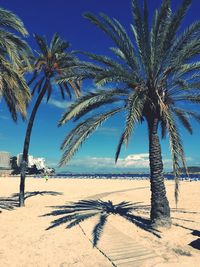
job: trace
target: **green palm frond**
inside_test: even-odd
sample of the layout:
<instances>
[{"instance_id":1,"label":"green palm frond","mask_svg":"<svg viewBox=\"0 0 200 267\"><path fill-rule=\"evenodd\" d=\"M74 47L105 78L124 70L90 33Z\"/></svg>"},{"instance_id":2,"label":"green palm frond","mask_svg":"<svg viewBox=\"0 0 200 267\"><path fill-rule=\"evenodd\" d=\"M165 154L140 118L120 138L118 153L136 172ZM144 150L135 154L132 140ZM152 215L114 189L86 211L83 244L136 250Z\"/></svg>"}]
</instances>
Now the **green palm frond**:
<instances>
[{"instance_id":1,"label":"green palm frond","mask_svg":"<svg viewBox=\"0 0 200 267\"><path fill-rule=\"evenodd\" d=\"M190 94L183 94L185 95L180 95L174 98L174 100L179 102L180 101L186 101L194 103L198 103L196 104L200 103L200 94L194 94L188 95Z\"/></svg>"},{"instance_id":2,"label":"green palm frond","mask_svg":"<svg viewBox=\"0 0 200 267\"><path fill-rule=\"evenodd\" d=\"M161 130L161 135L162 139L165 139L166 137L167 131L167 127L165 117L162 117L161 120L160 124Z\"/></svg>"},{"instance_id":3,"label":"green palm frond","mask_svg":"<svg viewBox=\"0 0 200 267\"><path fill-rule=\"evenodd\" d=\"M199 123L200 123L200 114L199 114L196 112L185 110L185 113L189 114L187 115L190 116Z\"/></svg>"},{"instance_id":4,"label":"green palm frond","mask_svg":"<svg viewBox=\"0 0 200 267\"><path fill-rule=\"evenodd\" d=\"M146 58L146 54L144 50L144 37L145 39L144 32L144 24L141 12L140 11L137 0L132 0L132 10L134 21L134 26L132 26L132 30L134 28L135 35L135 39L138 46L139 51L140 51L141 58L142 58L144 63L146 63L145 58Z\"/></svg>"},{"instance_id":5,"label":"green palm frond","mask_svg":"<svg viewBox=\"0 0 200 267\"><path fill-rule=\"evenodd\" d=\"M56 53L54 52L61 53L67 49L68 47L69 49L69 42L62 40L58 33L55 33L52 39L50 46L50 50L52 54Z\"/></svg>"},{"instance_id":6,"label":"green palm frond","mask_svg":"<svg viewBox=\"0 0 200 267\"><path fill-rule=\"evenodd\" d=\"M179 134L179 131L174 120L172 113L168 110L166 110L165 113L165 117L167 126L167 130L169 133L169 139L172 156L173 164L173 169L175 180L175 195L176 205L178 202L179 182L180 174L180 164L182 163L184 167L187 174L188 174L187 170L186 161L183 148L182 146L182 142L181 138Z\"/></svg>"},{"instance_id":7,"label":"green palm frond","mask_svg":"<svg viewBox=\"0 0 200 267\"><path fill-rule=\"evenodd\" d=\"M119 84L122 83L130 85L132 84L136 84L136 81L134 75L131 76L130 74L124 72L123 74L121 71L117 70L116 71L112 69L106 69L103 71L99 72L96 76L94 80L97 86L103 86L109 83L115 83Z\"/></svg>"},{"instance_id":8,"label":"green palm frond","mask_svg":"<svg viewBox=\"0 0 200 267\"><path fill-rule=\"evenodd\" d=\"M165 63L166 65L166 60L169 60L170 58L174 59L172 50L173 50L173 45L177 43L176 36L177 33L180 27L182 21L191 3L191 0L184 0L182 4L174 14L171 13L171 9L169 5L171 3L168 1L163 1L163 5L168 13L165 20L163 19L162 18L163 23L165 21L162 37L158 44L159 45L158 49L160 50L155 50L157 55L157 64L159 61L158 73L156 74L160 74L162 72L162 68ZM177 67L178 69L181 63L192 57L191 53L192 49L191 45L185 49L184 48L186 44L187 46L187 41L179 52L180 55L176 55L175 60L173 64L173 69ZM194 55L196 52L198 51L194 51ZM182 57L181 54L181 50L182 52ZM195 47L194 45L193 48Z\"/></svg>"},{"instance_id":9,"label":"green palm frond","mask_svg":"<svg viewBox=\"0 0 200 267\"><path fill-rule=\"evenodd\" d=\"M174 45L173 43L171 50L170 48L170 52L169 59L167 60L171 59L176 56L177 52L178 53L184 48L185 44L186 44L192 40L190 39L193 39L197 37L199 37L200 33L200 21L197 21L192 24L176 39Z\"/></svg>"},{"instance_id":10,"label":"green palm frond","mask_svg":"<svg viewBox=\"0 0 200 267\"><path fill-rule=\"evenodd\" d=\"M135 124L142 120L142 114L144 107L143 105L145 101L145 100L144 96L143 98L137 93L133 92L128 99L127 108L128 114L126 120L125 129L120 139L117 149L115 157L115 162L117 162L121 149L121 148L124 143L127 147L129 139L132 133Z\"/></svg>"},{"instance_id":11,"label":"green palm frond","mask_svg":"<svg viewBox=\"0 0 200 267\"><path fill-rule=\"evenodd\" d=\"M117 108L105 113L102 113L104 114L94 116L84 121L84 123L80 123L76 129L76 131L73 136L70 134L66 137L64 142L61 149L65 150L61 159L59 166L64 166L73 156L78 150L81 145L102 123L109 118L119 112L124 108ZM68 140L68 138L70 140L70 144Z\"/></svg>"},{"instance_id":12,"label":"green palm frond","mask_svg":"<svg viewBox=\"0 0 200 267\"><path fill-rule=\"evenodd\" d=\"M12 63L17 67L23 68L24 63L30 67L29 62L29 58L31 54L31 50L30 48L25 41L24 41L19 37L12 33L7 32L6 30L0 29L0 46L7 54L7 55Z\"/></svg>"},{"instance_id":13,"label":"green palm frond","mask_svg":"<svg viewBox=\"0 0 200 267\"><path fill-rule=\"evenodd\" d=\"M194 72L195 71L199 71L200 69L200 62L194 62L190 63L186 63L181 65L177 71L176 69L178 77L182 77L182 76L190 74Z\"/></svg>"},{"instance_id":14,"label":"green palm frond","mask_svg":"<svg viewBox=\"0 0 200 267\"><path fill-rule=\"evenodd\" d=\"M32 55L31 49L25 41L20 38L17 34L20 34L26 37L28 34L22 22L16 15L9 11L2 8L0 8L0 49L1 53L0 58L0 93L3 97L8 107L12 117L14 121L16 121L18 112L20 112L24 120L26 116L26 110L27 104L31 97L29 90L24 77L24 73L31 70L30 59ZM15 30L16 34L12 32Z\"/></svg>"},{"instance_id":15,"label":"green palm frond","mask_svg":"<svg viewBox=\"0 0 200 267\"><path fill-rule=\"evenodd\" d=\"M40 50L43 54L44 56L48 56L48 49L47 42L45 38L45 37L40 36L36 34L34 34L34 39L35 37L36 42L38 45Z\"/></svg>"},{"instance_id":16,"label":"green palm frond","mask_svg":"<svg viewBox=\"0 0 200 267\"><path fill-rule=\"evenodd\" d=\"M94 54L92 53L86 52L82 52L82 54L84 54L88 56L88 57L101 63L104 64L109 67L114 68L114 69L119 71L120 72L124 72L124 69L122 65L118 63L114 60L108 57Z\"/></svg>"},{"instance_id":17,"label":"green palm frond","mask_svg":"<svg viewBox=\"0 0 200 267\"><path fill-rule=\"evenodd\" d=\"M70 106L66 113L64 113L60 121L59 122L59 126L60 126L72 119L76 120L92 110L97 108L104 104L116 102L122 100L120 97L126 96L128 94L124 90L116 89L112 90L99 90L95 92L87 93L89 94L84 95L71 105Z\"/></svg>"},{"instance_id":18,"label":"green palm frond","mask_svg":"<svg viewBox=\"0 0 200 267\"><path fill-rule=\"evenodd\" d=\"M17 119L17 113L20 112L24 120L26 116L26 109L27 105L31 98L29 89L23 76L16 70L12 67L14 66L7 62L3 59L2 58L1 63L2 63L1 68L3 71L3 76L1 77L1 86L0 90L6 102L13 119L15 122Z\"/></svg>"},{"instance_id":19,"label":"green palm frond","mask_svg":"<svg viewBox=\"0 0 200 267\"><path fill-rule=\"evenodd\" d=\"M189 110L180 108L174 108L173 111L175 110L177 112L178 110L178 112L183 114L188 117L186 118L188 119L192 118L193 119L199 123L200 123L200 114L194 111Z\"/></svg>"},{"instance_id":20,"label":"green palm frond","mask_svg":"<svg viewBox=\"0 0 200 267\"><path fill-rule=\"evenodd\" d=\"M171 20L168 26L168 30L166 34L165 39L163 43L163 49L164 51L168 51L169 48L173 42L174 39L183 19L184 19L185 15L191 4L192 0L183 0L182 4L171 18Z\"/></svg>"},{"instance_id":21,"label":"green palm frond","mask_svg":"<svg viewBox=\"0 0 200 267\"><path fill-rule=\"evenodd\" d=\"M10 11L6 10L2 8L0 8L0 27L5 27L9 29L14 30L20 33L25 36L29 35L28 34L27 30L25 28L23 23L20 18Z\"/></svg>"},{"instance_id":22,"label":"green palm frond","mask_svg":"<svg viewBox=\"0 0 200 267\"><path fill-rule=\"evenodd\" d=\"M188 114L182 110L177 108L174 108L173 111L175 113L179 120L188 132L191 134L193 133L192 128L192 127L189 121Z\"/></svg>"},{"instance_id":23,"label":"green palm frond","mask_svg":"<svg viewBox=\"0 0 200 267\"><path fill-rule=\"evenodd\" d=\"M90 13L87 13L83 16L88 19L92 22L92 23L96 25L100 28L113 40L117 47L121 50L130 66L131 66L133 70L138 70L138 62L136 61L134 56L136 52L135 51L133 46L132 45L130 40L127 41L128 36L123 33L121 33L121 29L119 29L118 25L117 27L115 22L114 22L110 19L106 15L101 13L100 15L103 20L102 22L98 17ZM129 49L127 49L127 45L129 45Z\"/></svg>"},{"instance_id":24,"label":"green palm frond","mask_svg":"<svg viewBox=\"0 0 200 267\"><path fill-rule=\"evenodd\" d=\"M160 56L162 52L160 44L163 42L163 39L166 33L166 29L168 28L169 20L170 22L171 14L170 1L169 0L163 1L162 0L162 4L159 10L156 10L154 16L153 23L151 31L151 63L155 73L155 68L157 68L157 65L160 59Z\"/></svg>"}]
</instances>

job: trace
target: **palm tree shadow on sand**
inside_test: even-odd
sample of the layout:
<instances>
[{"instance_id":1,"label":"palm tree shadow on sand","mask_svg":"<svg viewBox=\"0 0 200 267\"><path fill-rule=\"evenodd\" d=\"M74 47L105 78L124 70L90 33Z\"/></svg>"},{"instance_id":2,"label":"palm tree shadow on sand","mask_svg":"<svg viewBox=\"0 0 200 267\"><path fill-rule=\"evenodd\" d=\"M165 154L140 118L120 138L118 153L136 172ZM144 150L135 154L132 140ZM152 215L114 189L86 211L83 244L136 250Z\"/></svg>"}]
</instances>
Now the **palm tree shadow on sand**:
<instances>
[{"instance_id":1,"label":"palm tree shadow on sand","mask_svg":"<svg viewBox=\"0 0 200 267\"><path fill-rule=\"evenodd\" d=\"M10 197L4 198L0 198L0 210L13 210L17 207L19 207L19 193L15 193ZM62 193L61 192L49 191L33 191L31 192L26 192L25 195L25 199L39 195L43 196L45 195L49 195L53 196L62 195Z\"/></svg>"},{"instance_id":2,"label":"palm tree shadow on sand","mask_svg":"<svg viewBox=\"0 0 200 267\"><path fill-rule=\"evenodd\" d=\"M150 220L137 216L132 213L135 209L139 209L140 205L139 206L140 202L133 203L124 201L117 204L113 204L112 201L103 201L99 199L97 200L82 200L61 206L56 206L50 207L56 209L51 212L41 216L63 216L52 221L50 226L45 230L48 230L66 223L67 225L67 230L75 226L84 221L90 218L95 216L99 216L98 223L94 227L92 233L92 240L93 246L96 246L100 238L108 218L110 214L120 216L128 220L133 223L140 228L153 234L160 238L159 231L151 227Z\"/></svg>"},{"instance_id":3,"label":"palm tree shadow on sand","mask_svg":"<svg viewBox=\"0 0 200 267\"><path fill-rule=\"evenodd\" d=\"M197 236L198 236L198 238L190 243L189 244L190 246L198 250L200 250L200 231L196 230L195 229L192 233L192 235Z\"/></svg>"}]
</instances>

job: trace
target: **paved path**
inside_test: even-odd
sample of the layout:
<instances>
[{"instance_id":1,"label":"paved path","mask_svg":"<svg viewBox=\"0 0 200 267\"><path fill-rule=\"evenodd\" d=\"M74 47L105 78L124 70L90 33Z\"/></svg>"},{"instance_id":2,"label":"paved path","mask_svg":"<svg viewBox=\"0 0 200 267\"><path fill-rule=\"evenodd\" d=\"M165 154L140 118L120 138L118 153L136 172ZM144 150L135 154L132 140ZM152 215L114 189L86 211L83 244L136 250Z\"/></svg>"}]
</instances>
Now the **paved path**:
<instances>
[{"instance_id":1,"label":"paved path","mask_svg":"<svg viewBox=\"0 0 200 267\"><path fill-rule=\"evenodd\" d=\"M135 240L119 230L110 223L108 221L98 243L97 248L111 261L114 266L123 267L140 267L148 260L155 261L159 260L159 258L154 251L149 249L135 241ZM96 220L90 220L90 225L85 224L81 224L81 228L82 227L87 237L91 239L91 228L95 226ZM149 264L145 266L150 266Z\"/></svg>"}]
</instances>

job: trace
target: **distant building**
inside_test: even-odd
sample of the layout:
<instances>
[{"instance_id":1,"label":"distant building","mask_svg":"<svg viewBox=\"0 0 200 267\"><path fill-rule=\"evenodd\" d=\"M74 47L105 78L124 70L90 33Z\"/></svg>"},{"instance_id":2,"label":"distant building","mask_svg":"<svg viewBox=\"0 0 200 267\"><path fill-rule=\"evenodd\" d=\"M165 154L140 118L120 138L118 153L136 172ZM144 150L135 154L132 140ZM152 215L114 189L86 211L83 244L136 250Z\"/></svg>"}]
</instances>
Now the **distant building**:
<instances>
[{"instance_id":1,"label":"distant building","mask_svg":"<svg viewBox=\"0 0 200 267\"><path fill-rule=\"evenodd\" d=\"M6 151L0 151L0 175L9 175L11 172L10 155L10 153Z\"/></svg>"},{"instance_id":2,"label":"distant building","mask_svg":"<svg viewBox=\"0 0 200 267\"><path fill-rule=\"evenodd\" d=\"M35 158L31 155L29 155L28 158L28 166L29 168L33 166L34 165L36 165L37 169L45 169L46 167L45 163L45 159L43 158ZM22 153L21 153L17 155L17 165L20 167L22 159Z\"/></svg>"}]
</instances>

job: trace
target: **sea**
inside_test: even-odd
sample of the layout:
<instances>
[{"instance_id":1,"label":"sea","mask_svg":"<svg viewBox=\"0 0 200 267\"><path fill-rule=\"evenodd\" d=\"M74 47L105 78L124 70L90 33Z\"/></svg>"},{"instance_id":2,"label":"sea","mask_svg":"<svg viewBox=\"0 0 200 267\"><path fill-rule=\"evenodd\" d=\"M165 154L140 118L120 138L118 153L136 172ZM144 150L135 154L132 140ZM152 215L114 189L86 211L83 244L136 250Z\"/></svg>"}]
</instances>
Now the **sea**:
<instances>
[{"instance_id":1,"label":"sea","mask_svg":"<svg viewBox=\"0 0 200 267\"><path fill-rule=\"evenodd\" d=\"M85 174L79 173L59 173L55 175L50 176L52 177L50 178L55 178L74 179L114 179L133 180L140 180L144 179L145 180L150 178L149 174L145 173L133 173L135 174L127 173L120 174L102 173L83 173ZM181 180L196 181L200 181L200 174L190 174L189 177L183 174L180 177ZM167 180L173 180L174 178L175 177L171 174L164 174L164 178Z\"/></svg>"}]
</instances>

